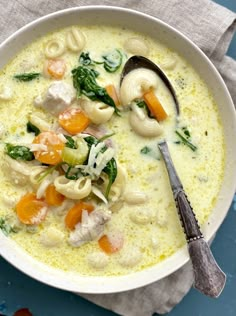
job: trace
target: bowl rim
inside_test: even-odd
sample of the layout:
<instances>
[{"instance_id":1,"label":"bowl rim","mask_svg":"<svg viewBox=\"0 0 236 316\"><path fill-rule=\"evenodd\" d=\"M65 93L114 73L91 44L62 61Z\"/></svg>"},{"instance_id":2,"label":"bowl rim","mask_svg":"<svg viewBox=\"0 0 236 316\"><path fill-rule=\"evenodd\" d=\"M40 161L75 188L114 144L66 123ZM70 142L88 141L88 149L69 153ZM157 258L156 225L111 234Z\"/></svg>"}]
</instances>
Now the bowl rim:
<instances>
[{"instance_id":1,"label":"bowl rim","mask_svg":"<svg viewBox=\"0 0 236 316\"><path fill-rule=\"evenodd\" d=\"M78 276L79 284L71 282L67 279L68 284L49 277L49 274L58 269L49 267L39 262L35 263L33 259L29 256L29 260L32 266L17 262L15 255L19 255L22 259L27 255L22 253L12 243L11 247L17 252L13 254L9 251L9 238L0 233L0 255L19 270L31 277L39 281L58 288L71 291L83 293L111 293L125 291L143 286L159 280L171 274L189 262L189 258L186 245L171 256L171 260L176 257L183 257L174 264L169 264L170 257L163 262L141 271L135 272L127 275L112 277L90 277ZM46 21L61 17L61 16L75 12L82 13L85 11L116 11L117 14L124 12L149 20L160 25L166 29L184 40L189 45L194 48L201 58L205 60L221 85L227 99L231 113L234 108L232 100L225 83L212 63L206 55L202 52L200 48L187 37L175 28L155 17L139 11L123 7L102 5L88 5L86 6L78 6L57 11L38 18L25 25L11 35L0 44L0 55L3 48L21 35L35 27L39 26ZM233 197L233 193L236 189L236 175L235 175L230 194L232 197L231 201L228 199L225 212L218 221L210 235L205 236L207 241L214 235L226 216ZM156 268L164 263L165 269L158 273ZM32 267L36 264L42 271L38 273ZM70 278L74 276L67 273ZM62 271L58 270L60 275ZM92 282L96 284L94 287ZM107 282L108 279L112 282Z\"/></svg>"}]
</instances>

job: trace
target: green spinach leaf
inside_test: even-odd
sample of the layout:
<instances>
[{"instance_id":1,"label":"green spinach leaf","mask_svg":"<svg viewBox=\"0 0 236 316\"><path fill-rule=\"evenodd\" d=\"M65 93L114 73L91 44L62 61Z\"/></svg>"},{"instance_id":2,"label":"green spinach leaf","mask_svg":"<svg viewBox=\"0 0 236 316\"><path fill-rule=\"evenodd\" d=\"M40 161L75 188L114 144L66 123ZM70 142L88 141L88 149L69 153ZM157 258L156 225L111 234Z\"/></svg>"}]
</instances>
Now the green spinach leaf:
<instances>
[{"instance_id":1,"label":"green spinach leaf","mask_svg":"<svg viewBox=\"0 0 236 316\"><path fill-rule=\"evenodd\" d=\"M93 62L89 55L89 52L82 52L79 58L79 61L82 65L87 66L93 64Z\"/></svg>"},{"instance_id":2,"label":"green spinach leaf","mask_svg":"<svg viewBox=\"0 0 236 316\"><path fill-rule=\"evenodd\" d=\"M102 170L108 175L108 179L109 181L105 192L105 196L108 200L108 198L110 192L111 186L114 182L117 176L117 164L115 159L113 158L107 163L106 167Z\"/></svg>"},{"instance_id":3,"label":"green spinach leaf","mask_svg":"<svg viewBox=\"0 0 236 316\"><path fill-rule=\"evenodd\" d=\"M102 87L97 84L96 79L98 77L99 73L93 69L83 66L78 66L78 67L72 70L73 83L74 87L77 91L77 96L85 95L86 96L90 99L94 101L100 101L114 108L116 113L119 114L119 111L115 104L113 100L108 94L106 91L106 89Z\"/></svg>"},{"instance_id":4,"label":"green spinach leaf","mask_svg":"<svg viewBox=\"0 0 236 316\"><path fill-rule=\"evenodd\" d=\"M68 166L68 168L66 172L65 173L65 177L70 180L77 180L81 175L81 174L80 170L72 167L73 166Z\"/></svg>"},{"instance_id":5,"label":"green spinach leaf","mask_svg":"<svg viewBox=\"0 0 236 316\"><path fill-rule=\"evenodd\" d=\"M89 148L90 149L92 145L94 145L98 144L98 139L92 136L88 136L83 139L86 141Z\"/></svg>"},{"instance_id":6,"label":"green spinach leaf","mask_svg":"<svg viewBox=\"0 0 236 316\"><path fill-rule=\"evenodd\" d=\"M99 62L91 59L89 53L90 52L82 52L79 58L80 65L81 64L85 66L89 66L87 65L93 66L97 64L101 64L105 63L103 61Z\"/></svg>"},{"instance_id":7,"label":"green spinach leaf","mask_svg":"<svg viewBox=\"0 0 236 316\"><path fill-rule=\"evenodd\" d=\"M67 142L65 144L66 147L74 149L77 149L77 146L75 141L71 136L65 135L64 136L67 140Z\"/></svg>"},{"instance_id":8,"label":"green spinach leaf","mask_svg":"<svg viewBox=\"0 0 236 316\"><path fill-rule=\"evenodd\" d=\"M106 55L103 55L102 57L104 60L104 69L108 72L112 73L118 70L120 67L122 63L122 56L121 52L117 49L112 52Z\"/></svg>"},{"instance_id":9,"label":"green spinach leaf","mask_svg":"<svg viewBox=\"0 0 236 316\"><path fill-rule=\"evenodd\" d=\"M36 136L40 134L40 130L34 125L29 121L29 123L28 121L26 128L27 126L27 132L32 133L36 134L34 135Z\"/></svg>"},{"instance_id":10,"label":"green spinach leaf","mask_svg":"<svg viewBox=\"0 0 236 316\"><path fill-rule=\"evenodd\" d=\"M6 146L6 154L10 156L12 159L19 160L30 161L35 159L33 152L31 152L29 148L24 146L18 146L20 145L15 146L11 144L7 143Z\"/></svg>"}]
</instances>

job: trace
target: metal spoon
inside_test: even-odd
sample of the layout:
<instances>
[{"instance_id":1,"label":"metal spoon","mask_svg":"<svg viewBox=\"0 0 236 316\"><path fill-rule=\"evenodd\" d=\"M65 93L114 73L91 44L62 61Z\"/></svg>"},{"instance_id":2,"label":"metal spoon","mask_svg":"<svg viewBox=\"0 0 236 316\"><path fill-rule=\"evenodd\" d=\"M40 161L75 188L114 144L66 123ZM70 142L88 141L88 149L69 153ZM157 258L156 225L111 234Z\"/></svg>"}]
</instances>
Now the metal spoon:
<instances>
[{"instance_id":1,"label":"metal spoon","mask_svg":"<svg viewBox=\"0 0 236 316\"><path fill-rule=\"evenodd\" d=\"M124 78L130 71L140 68L145 68L153 71L162 79L166 86L169 90L174 100L177 115L179 115L180 111L179 104L175 91L171 83L165 73L154 63L150 60L142 56L138 56L134 55L135 56L130 57L124 66L124 67L121 74L120 85L121 85Z\"/></svg>"},{"instance_id":2,"label":"metal spoon","mask_svg":"<svg viewBox=\"0 0 236 316\"><path fill-rule=\"evenodd\" d=\"M174 166L169 152L167 143L164 139L158 145L164 160L168 173L170 183L182 225L185 233L188 246L189 255L192 263L194 275L194 287L204 294L208 296L216 298L220 295L225 285L226 280L226 276L217 264L209 247L203 236L192 208ZM161 78L168 88L174 99L177 115L179 115L180 111L179 105L175 91L168 78L161 69L147 58L140 56L133 56L125 64L122 72L120 84L126 75L131 71L138 68L147 68L155 72Z\"/></svg>"}]
</instances>

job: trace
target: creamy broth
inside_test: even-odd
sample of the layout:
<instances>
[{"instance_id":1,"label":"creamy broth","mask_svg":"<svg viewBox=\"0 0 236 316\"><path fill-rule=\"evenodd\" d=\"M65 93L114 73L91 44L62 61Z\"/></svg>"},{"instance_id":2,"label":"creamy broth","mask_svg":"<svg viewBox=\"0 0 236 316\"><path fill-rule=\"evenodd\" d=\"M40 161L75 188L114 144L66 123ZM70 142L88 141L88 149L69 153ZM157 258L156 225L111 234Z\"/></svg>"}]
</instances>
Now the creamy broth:
<instances>
[{"instance_id":1,"label":"creamy broth","mask_svg":"<svg viewBox=\"0 0 236 316\"><path fill-rule=\"evenodd\" d=\"M65 50L57 59L64 60L66 67L65 74L59 79L45 72L46 50L49 42L56 39L66 44L72 28L67 28L47 35L39 39L20 52L0 73L0 85L1 143L0 147L1 167L0 171L1 187L0 217L4 222L3 229L21 247L35 258L51 266L68 271L75 271L83 275L101 275L114 276L141 270L158 263L173 254L185 244L185 239L178 217L164 164L157 148L158 141L165 138L168 142L172 158L200 224L205 224L215 204L222 181L224 166L224 137L217 107L206 85L192 67L176 53L152 39L125 29L92 26L78 28L84 35L84 47L79 51L73 51L65 44ZM91 125L81 133L94 134L98 138L115 133L107 139L107 146L113 150L118 167L118 174L109 194L107 204L91 193L80 199L76 198L66 197L62 206L46 206L47 216L35 225L22 223L16 215L16 205L27 192L38 192L40 182L32 184L30 179L31 171L41 162L15 160L6 155L6 143L22 146L30 147L36 136L26 130L27 123L35 113L41 118L45 127L61 135L70 135L58 125L58 114L49 112L45 105L45 94L54 81L66 83L74 93L71 70L79 66L79 57L82 52L88 52L93 61L103 61L103 56L117 49L122 56L122 65L113 73L107 72L102 64L95 64L86 67L98 71L97 83L102 87L113 84L119 95L119 84L121 71L126 60L135 53L128 43L134 38L141 42L146 56L162 68L175 88L180 105L180 115L177 120L173 99L164 84L158 77L155 93L168 114L167 118L159 123L162 130L162 134L152 137L141 137L129 124L131 109L125 104L119 105L120 116L115 114L105 123L92 125L93 129L91 133ZM81 200L93 204L95 209L102 209L108 216L101 232L91 240L78 246L69 242L69 237L72 232L65 224L65 218L69 210ZM104 235L108 235L117 251L107 254L97 241ZM83 95L71 101L66 106L80 108L89 116L87 108L83 108L83 102L93 102ZM40 73L39 77L30 81L24 82L18 80L13 76L24 73ZM194 151L182 142L176 133L176 129L197 147ZM93 179L98 190L104 194L106 187L99 178L104 178L104 174ZM42 195L44 201L47 186L45 185ZM41 127L39 120L36 116L36 126ZM62 169L55 177L65 173ZM40 94L44 100L37 101ZM54 54L55 42L51 47ZM43 172L51 167L45 166ZM91 216L93 212L84 215ZM73 37L72 44L76 44Z\"/></svg>"}]
</instances>

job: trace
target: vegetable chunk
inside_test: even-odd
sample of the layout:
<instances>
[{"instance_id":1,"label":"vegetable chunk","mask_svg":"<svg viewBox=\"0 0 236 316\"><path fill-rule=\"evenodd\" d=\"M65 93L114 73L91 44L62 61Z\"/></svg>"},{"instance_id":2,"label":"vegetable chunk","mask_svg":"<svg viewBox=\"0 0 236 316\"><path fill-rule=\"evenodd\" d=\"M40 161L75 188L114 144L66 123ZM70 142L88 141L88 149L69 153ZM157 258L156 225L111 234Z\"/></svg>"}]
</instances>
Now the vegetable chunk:
<instances>
[{"instance_id":1,"label":"vegetable chunk","mask_svg":"<svg viewBox=\"0 0 236 316\"><path fill-rule=\"evenodd\" d=\"M90 123L90 121L86 114L80 109L78 108L69 108L62 112L59 116L59 124L69 133L73 135L75 135L83 131L87 128Z\"/></svg>"},{"instance_id":2,"label":"vegetable chunk","mask_svg":"<svg viewBox=\"0 0 236 316\"><path fill-rule=\"evenodd\" d=\"M62 161L61 154L62 151L65 145L63 141L60 139L56 133L50 131L47 132L43 132L34 138L33 143L33 144L37 144L39 145L39 149L35 151L34 150L35 158L41 162L46 164L55 165L61 162Z\"/></svg>"},{"instance_id":3,"label":"vegetable chunk","mask_svg":"<svg viewBox=\"0 0 236 316\"><path fill-rule=\"evenodd\" d=\"M46 215L47 211L47 206L46 202L42 199L37 199L36 194L34 193L26 193L28 194L24 195L16 205L16 212L18 217L21 222L27 225L33 225L38 224L43 221Z\"/></svg>"},{"instance_id":4,"label":"vegetable chunk","mask_svg":"<svg viewBox=\"0 0 236 316\"><path fill-rule=\"evenodd\" d=\"M85 210L89 213L93 211L94 210L94 206L91 204L89 204L84 202L80 202L76 204L68 211L68 212L65 218L65 221L66 227L72 230L76 227L74 226L81 221L82 215L83 210Z\"/></svg>"}]
</instances>

